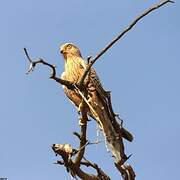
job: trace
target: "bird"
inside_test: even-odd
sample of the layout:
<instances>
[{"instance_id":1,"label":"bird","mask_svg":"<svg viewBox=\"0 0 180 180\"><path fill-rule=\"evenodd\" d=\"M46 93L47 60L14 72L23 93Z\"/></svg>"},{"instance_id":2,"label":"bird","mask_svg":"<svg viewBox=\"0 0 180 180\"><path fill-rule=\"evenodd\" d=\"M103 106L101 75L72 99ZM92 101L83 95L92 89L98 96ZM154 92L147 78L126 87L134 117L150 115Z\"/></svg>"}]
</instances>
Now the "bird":
<instances>
[{"instance_id":1,"label":"bird","mask_svg":"<svg viewBox=\"0 0 180 180\"><path fill-rule=\"evenodd\" d=\"M109 103L108 98L108 93L104 89L98 76L94 68L91 68L88 76L84 79L85 89L87 94L86 99L86 111L89 117L97 121L101 130L103 131L107 144L109 145L112 151L113 156L115 157L117 161L121 159L120 154L120 146L123 144L120 141L119 136L120 134L125 139L132 142L133 138L132 134L118 123L114 114L111 108L108 104ZM60 52L64 59L64 71L61 75L61 79L70 81L75 84L79 81L83 74L88 64L83 58L81 54L80 50L75 44L71 43L66 43L60 46ZM75 89L70 89L66 86L62 86L66 95L70 100L77 108L79 110L81 106L82 100L83 98L81 93ZM83 125L83 121L82 123L81 125Z\"/></svg>"}]
</instances>

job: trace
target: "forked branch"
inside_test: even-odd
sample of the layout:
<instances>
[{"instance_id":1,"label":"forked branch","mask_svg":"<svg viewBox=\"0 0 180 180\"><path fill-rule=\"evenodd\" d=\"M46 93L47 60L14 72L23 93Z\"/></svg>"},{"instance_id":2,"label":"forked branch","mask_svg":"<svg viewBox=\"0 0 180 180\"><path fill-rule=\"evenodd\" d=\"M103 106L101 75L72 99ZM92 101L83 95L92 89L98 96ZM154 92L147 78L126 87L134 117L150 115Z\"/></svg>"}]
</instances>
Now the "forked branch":
<instances>
[{"instance_id":1,"label":"forked branch","mask_svg":"<svg viewBox=\"0 0 180 180\"><path fill-rule=\"evenodd\" d=\"M78 83L79 85L83 84L84 80L86 77L93 64L109 49L119 40L128 32L135 26L138 21L139 21L144 17L153 11L168 3L174 3L174 1L168 0L165 1L161 0L159 3L153 6L145 11L140 15L126 28L116 37L104 48L93 58L92 58L82 76Z\"/></svg>"},{"instance_id":2,"label":"forked branch","mask_svg":"<svg viewBox=\"0 0 180 180\"><path fill-rule=\"evenodd\" d=\"M78 138L80 142L79 149L77 150L73 149L70 144L54 144L52 147L52 148L54 152L62 157L63 161L57 161L57 164L64 165L69 173L71 174L71 176L75 178L77 176L82 179L87 180L102 180L102 179L106 180L110 180L110 179L96 164L92 163L84 158L84 155L85 149L87 145L88 144L86 139L87 123L87 114L84 107L83 106L81 113L82 117L81 117L84 124L80 126L81 130L81 134L75 133L74 133ZM83 171L80 166L82 165L89 166L93 168L97 171L97 175L90 174L86 172ZM75 156L75 160L72 159L73 156ZM83 161L81 160L84 159Z\"/></svg>"},{"instance_id":3,"label":"forked branch","mask_svg":"<svg viewBox=\"0 0 180 180\"><path fill-rule=\"evenodd\" d=\"M22 49L24 50L26 56L29 61L30 62L29 67L26 73L26 74L30 74L33 70L34 71L35 68L37 64L42 64L47 66L51 68L52 72L51 73L50 78L55 80L57 82L68 87L70 89L74 89L74 84L72 82L65 80L64 80L60 78L56 77L56 66L52 65L53 64L48 63L41 58L38 59L40 60L37 60L33 61L30 57L28 53L26 48Z\"/></svg>"},{"instance_id":4,"label":"forked branch","mask_svg":"<svg viewBox=\"0 0 180 180\"><path fill-rule=\"evenodd\" d=\"M153 6L146 10L140 15L126 28L116 37L104 48L93 58L91 57L89 58L88 59L89 62L82 76L76 86L81 87L82 87L83 82L94 63L109 49L119 40L136 25L138 21L139 21L144 17L153 11L159 8L168 3L174 3L174 1L168 0L161 0L161 1ZM32 61L28 53L26 48L24 48L25 53L30 63L29 70L27 71L27 75L28 74L33 71L36 65L36 64L40 63L49 66L52 70L52 76L49 77L55 80L59 83L66 86L71 89L73 89L74 88L73 83L61 79L56 77L55 74L56 76L55 66L52 65L46 62L41 58L37 61ZM91 58L91 60L89 59Z\"/></svg>"},{"instance_id":5,"label":"forked branch","mask_svg":"<svg viewBox=\"0 0 180 180\"><path fill-rule=\"evenodd\" d=\"M104 173L97 165L91 162L84 158L85 149L87 146L86 132L87 130L87 113L82 109L81 113L82 117L81 122L81 134L76 134L80 141L79 150L74 149L68 144L53 144L52 148L56 154L58 154L62 157L63 161L57 161L58 164L65 166L68 172L70 172L73 177L77 176L82 179L87 180L110 180L109 176ZM116 37L92 59L89 59L88 65L79 81L75 84L69 81L61 79L56 76L56 69L54 65L48 63L41 58L35 61L32 60L29 55L25 47L24 50L26 56L30 64L27 73L28 74L33 71L37 64L42 64L47 66L51 68L52 72L50 78L61 84L66 86L70 89L74 89L80 91L84 95L85 92L83 88L84 80L89 73L91 68L96 61L108 50L119 40L128 32L144 17L153 11L159 8L168 3L174 3L170 0L162 0L158 3L145 11L139 16L135 18L136 19ZM120 162L114 164L121 174L124 180L135 180L135 174L131 166ZM97 172L97 175L93 175L85 172L79 167L84 166L95 168ZM111 99L107 92L107 100L111 110ZM124 153L124 148L119 149ZM116 116L115 115L112 109L112 115ZM85 98L83 101L87 100ZM122 144L123 146L123 141Z\"/></svg>"}]
</instances>

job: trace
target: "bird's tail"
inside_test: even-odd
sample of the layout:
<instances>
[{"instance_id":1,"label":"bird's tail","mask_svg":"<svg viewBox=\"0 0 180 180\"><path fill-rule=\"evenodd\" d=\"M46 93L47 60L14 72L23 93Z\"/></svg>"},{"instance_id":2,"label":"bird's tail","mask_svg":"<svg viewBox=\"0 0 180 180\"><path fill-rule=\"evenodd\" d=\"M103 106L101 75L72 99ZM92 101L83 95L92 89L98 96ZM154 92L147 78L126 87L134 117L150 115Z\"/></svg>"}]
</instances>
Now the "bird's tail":
<instances>
[{"instance_id":1,"label":"bird's tail","mask_svg":"<svg viewBox=\"0 0 180 180\"><path fill-rule=\"evenodd\" d=\"M106 142L110 149L117 162L124 160L124 162L127 158L124 152L124 147L122 137L130 141L134 140L132 134L128 132L125 128L121 128L118 122L115 119L115 122L113 122L107 110L101 103L103 101L99 102L95 102L95 101L91 104L93 111L94 112L91 112L99 124L104 134Z\"/></svg>"},{"instance_id":2,"label":"bird's tail","mask_svg":"<svg viewBox=\"0 0 180 180\"><path fill-rule=\"evenodd\" d=\"M134 138L132 134L126 129L125 128L120 126L118 122L117 125L116 129L117 128L119 128L121 132L121 136L125 139L130 142L132 142ZM100 126L100 129L102 129L100 122L97 120L98 119L93 116L95 115L92 115L92 113L87 114L92 118L97 121ZM108 121L110 121L109 119Z\"/></svg>"}]
</instances>

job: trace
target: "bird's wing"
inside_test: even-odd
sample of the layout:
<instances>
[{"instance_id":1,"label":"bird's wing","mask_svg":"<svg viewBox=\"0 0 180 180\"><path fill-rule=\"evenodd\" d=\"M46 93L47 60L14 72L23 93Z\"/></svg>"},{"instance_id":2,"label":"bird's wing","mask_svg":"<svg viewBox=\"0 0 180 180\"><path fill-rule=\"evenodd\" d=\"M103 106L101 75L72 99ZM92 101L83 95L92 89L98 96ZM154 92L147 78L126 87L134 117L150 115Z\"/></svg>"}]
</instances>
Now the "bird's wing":
<instances>
[{"instance_id":1,"label":"bird's wing","mask_svg":"<svg viewBox=\"0 0 180 180\"><path fill-rule=\"evenodd\" d=\"M82 99L80 95L76 92L73 90L68 89L67 87L63 85L63 89L66 95L70 100L76 107L79 107L79 103L80 104ZM63 72L61 75L61 79L67 80L66 76L66 72Z\"/></svg>"},{"instance_id":2,"label":"bird's wing","mask_svg":"<svg viewBox=\"0 0 180 180\"><path fill-rule=\"evenodd\" d=\"M117 133L121 131L123 137L129 141L132 141L133 139L133 137L131 133L124 128L122 127L120 127L120 125L116 119L116 116L114 112L112 107L110 93L104 90L104 89L94 69L92 67L90 74L89 73L90 81L89 86L94 88L96 90L97 98L95 98L97 101L97 103L101 104L102 108L104 112L107 116L111 122L113 127ZM93 88L92 89L93 91Z\"/></svg>"},{"instance_id":3,"label":"bird's wing","mask_svg":"<svg viewBox=\"0 0 180 180\"><path fill-rule=\"evenodd\" d=\"M114 119L114 114L112 110L113 109L109 107L110 103L108 101L109 94L105 91L101 83L99 78L96 73L96 71L92 68L89 75L90 81L89 86L91 87L89 88L91 92L91 88L93 92L94 88L95 89L97 93L98 98L99 98L102 103L102 104L109 116L113 116L111 117L110 118L110 119Z\"/></svg>"}]
</instances>

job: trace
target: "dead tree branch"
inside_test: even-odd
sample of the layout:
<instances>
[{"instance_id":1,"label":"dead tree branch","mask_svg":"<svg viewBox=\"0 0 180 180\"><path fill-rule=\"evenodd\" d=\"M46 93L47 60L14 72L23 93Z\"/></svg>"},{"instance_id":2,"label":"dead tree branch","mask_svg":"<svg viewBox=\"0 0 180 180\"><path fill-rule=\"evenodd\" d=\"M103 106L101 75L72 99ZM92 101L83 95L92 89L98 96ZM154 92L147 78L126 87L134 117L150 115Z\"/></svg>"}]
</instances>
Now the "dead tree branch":
<instances>
[{"instance_id":1,"label":"dead tree branch","mask_svg":"<svg viewBox=\"0 0 180 180\"><path fill-rule=\"evenodd\" d=\"M54 152L62 157L63 161L64 162L60 161L57 161L57 164L64 165L66 167L67 173L68 171L71 175L71 176L75 178L77 176L82 179L93 180L100 180L97 177L97 176L90 174L86 173L82 170L81 169L78 165L77 167L74 162L71 157L72 157L73 153L73 149L72 149L71 145L67 144L53 144L52 148Z\"/></svg>"},{"instance_id":2,"label":"dead tree branch","mask_svg":"<svg viewBox=\"0 0 180 180\"><path fill-rule=\"evenodd\" d=\"M80 164L80 163L84 155L85 150L85 146L87 142L86 138L87 124L88 119L86 110L84 109L86 109L86 105L83 99L82 99L80 111L81 111L80 127L81 129L80 139L79 152L78 150L77 156L75 160L76 167L77 165L79 168Z\"/></svg>"},{"instance_id":3,"label":"dead tree branch","mask_svg":"<svg viewBox=\"0 0 180 180\"><path fill-rule=\"evenodd\" d=\"M64 165L66 168L67 172L71 174L72 177L76 178L76 176L84 180L110 180L110 179L96 164L90 163L92 162L85 160L87 161L82 161L81 160L80 165L84 165L88 167L91 167L96 170L97 174L97 175L90 174L83 171L80 167L81 166L77 166L74 161L73 161L71 157L72 157L73 150L71 146L72 145L66 144L53 144L52 148L54 152L62 157L63 161L59 160L54 164Z\"/></svg>"},{"instance_id":4,"label":"dead tree branch","mask_svg":"<svg viewBox=\"0 0 180 180\"><path fill-rule=\"evenodd\" d=\"M83 84L84 80L86 77L91 68L96 61L109 49L119 40L129 31L135 26L138 21L140 21L140 20L151 12L155 10L168 3L174 3L174 1L168 0L164 1L159 1L161 2L153 6L145 11L139 16L126 28L116 37L104 48L93 58L92 59L89 63L85 71L84 72L84 73L78 83L79 85Z\"/></svg>"},{"instance_id":5,"label":"dead tree branch","mask_svg":"<svg viewBox=\"0 0 180 180\"><path fill-rule=\"evenodd\" d=\"M132 167L128 164L124 164L122 165L118 163L115 163L116 168L118 169L121 175L124 180L135 180L136 175Z\"/></svg>"},{"instance_id":6,"label":"dead tree branch","mask_svg":"<svg viewBox=\"0 0 180 180\"><path fill-rule=\"evenodd\" d=\"M82 101L80 107L81 116L80 123L80 134L74 133L79 139L80 143L78 149L73 149L71 145L67 144L53 144L52 148L54 152L62 157L63 161L57 161L57 164L65 166L67 170L71 175L73 177L78 177L84 180L110 180L109 176L104 173L98 166L98 165L91 162L84 158L85 150L88 144L92 144L87 141L86 137L87 129L87 123L88 119L86 110L88 105L94 112L94 110L91 106L87 100L86 91L84 87L84 81L94 63L108 50L119 40L128 32L144 17L153 11L159 8L168 3L174 3L170 0L164 0L153 6L145 11L139 16L126 28L106 46L92 59L88 58L89 63L82 76L79 81L75 84L69 81L56 77L56 67L53 65L48 63L41 58L35 61L32 60L29 55L25 47L24 50L26 56L30 64L27 73L28 74L32 72L38 64L42 64L47 66L51 68L51 73L50 78L61 84L65 86L69 89L74 89L79 92L80 96L82 97ZM109 106L111 117L112 115L112 123L116 131L120 133L118 137L121 143L121 146L119 150L122 161L114 162L116 167L119 171L124 180L135 180L135 174L133 168L129 164L125 164L126 160L130 157L126 157L124 150L124 144L122 138L122 134L121 130L122 126L122 121L120 127L115 118L117 116L113 111L111 101L111 97L109 92L106 92L102 89L99 90L103 100L106 101ZM81 166L85 166L94 168L97 172L97 175L90 174L85 172L81 169ZM96 114L96 112L93 113Z\"/></svg>"},{"instance_id":7,"label":"dead tree branch","mask_svg":"<svg viewBox=\"0 0 180 180\"><path fill-rule=\"evenodd\" d=\"M87 119L87 114L85 110L85 107L84 100L82 100L81 117L81 122L83 122L83 125L79 126L81 127L81 134L77 133L78 132L74 133L78 138L80 141L79 149L77 150L73 149L71 145L67 144L53 144L52 148L54 152L62 157L63 161L57 161L57 164L64 165L69 173L71 174L71 176L75 178L77 176L82 179L87 180L110 180L110 179L97 165L92 163L84 158L83 158L84 156L85 149L87 145L88 144L86 139L87 123L88 117ZM83 171L80 167L82 165L84 165L89 166L93 168L97 171L97 175L89 174ZM76 155L75 160L72 160L72 157ZM85 159L85 161L81 161L83 160L81 159Z\"/></svg>"},{"instance_id":8,"label":"dead tree branch","mask_svg":"<svg viewBox=\"0 0 180 180\"><path fill-rule=\"evenodd\" d=\"M26 48L24 48L24 51L26 56L30 63L29 67L26 73L27 74L32 73L30 72L34 71L35 68L37 64L42 64L47 66L51 68L52 71L50 77L48 77L54 80L62 85L64 85L68 87L70 89L74 89L74 84L72 82L58 78L57 76L56 78L56 66L52 65L53 64L48 63L41 58L38 59L40 60L33 61L30 57L28 53Z\"/></svg>"},{"instance_id":9,"label":"dead tree branch","mask_svg":"<svg viewBox=\"0 0 180 180\"><path fill-rule=\"evenodd\" d=\"M84 73L77 84L75 86L82 87L83 82L94 63L109 49L119 40L136 25L138 21L139 21L144 17L153 11L159 8L168 3L174 3L174 1L168 0L163 1L163 0L151 7L145 11L140 15L126 28L116 37L104 48L93 58L92 57L88 57L88 61L89 61L88 65L85 70ZM59 83L66 86L70 89L72 89L74 88L73 83L61 79L56 77L55 74L56 76L55 66L52 65L46 62L41 58L37 61L32 61L28 53L26 48L24 48L25 53L30 63L29 70L28 68L27 74L28 74L33 71L36 65L40 63L49 66L52 70L52 74L50 77ZM93 60L90 60L91 59Z\"/></svg>"},{"instance_id":10,"label":"dead tree branch","mask_svg":"<svg viewBox=\"0 0 180 180\"><path fill-rule=\"evenodd\" d=\"M81 161L81 165L83 165L89 167L89 166L95 169L96 169L98 176L101 180L110 180L110 178L103 172L105 171L103 171L99 168L97 164L91 162L85 158L84 159L83 157L84 161Z\"/></svg>"}]
</instances>

